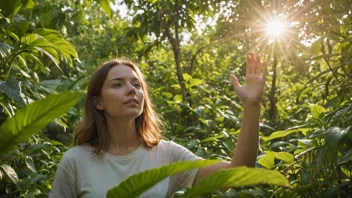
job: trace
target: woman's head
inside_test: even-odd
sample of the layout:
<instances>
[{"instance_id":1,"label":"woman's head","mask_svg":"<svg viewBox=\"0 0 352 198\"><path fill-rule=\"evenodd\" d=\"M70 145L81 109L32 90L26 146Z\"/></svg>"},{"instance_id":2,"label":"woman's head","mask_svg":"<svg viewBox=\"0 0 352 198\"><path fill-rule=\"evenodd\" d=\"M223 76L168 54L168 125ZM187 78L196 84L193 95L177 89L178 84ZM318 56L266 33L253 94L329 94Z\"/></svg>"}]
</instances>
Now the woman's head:
<instances>
[{"instance_id":1,"label":"woman's head","mask_svg":"<svg viewBox=\"0 0 352 198\"><path fill-rule=\"evenodd\" d=\"M138 67L130 61L123 59L113 59L103 64L93 75L89 83L85 104L84 115L83 119L77 128L74 136L73 143L75 146L84 143L90 143L96 147L95 153L105 153L109 144L109 135L107 131L107 127L106 116L118 113L107 99L108 97L113 100L117 97L117 99L124 103L135 96L139 104L142 105L140 112L135 112L135 123L137 134L143 145L150 148L156 146L161 137L160 121L153 107L154 107L149 97L147 84L144 79L143 75ZM124 93L125 95L121 97L115 94L119 89L118 87L121 79L124 80L122 77L127 73L128 82L126 86L129 86ZM109 95L109 92L106 91L106 87L111 90L109 96L105 96L105 101L102 94Z\"/></svg>"}]
</instances>

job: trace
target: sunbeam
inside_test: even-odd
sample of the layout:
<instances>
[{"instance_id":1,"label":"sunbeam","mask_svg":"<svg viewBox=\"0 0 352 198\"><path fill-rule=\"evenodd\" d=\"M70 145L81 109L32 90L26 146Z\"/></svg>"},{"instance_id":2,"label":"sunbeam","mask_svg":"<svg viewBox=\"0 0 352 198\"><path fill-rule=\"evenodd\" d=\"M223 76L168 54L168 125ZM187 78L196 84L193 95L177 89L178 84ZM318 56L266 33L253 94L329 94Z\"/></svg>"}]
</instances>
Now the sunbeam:
<instances>
[{"instance_id":1,"label":"sunbeam","mask_svg":"<svg viewBox=\"0 0 352 198\"><path fill-rule=\"evenodd\" d=\"M266 29L266 33L271 36L276 37L277 37L283 34L285 30L285 25L282 21L276 20L272 20L274 21L271 21L267 24Z\"/></svg>"}]
</instances>

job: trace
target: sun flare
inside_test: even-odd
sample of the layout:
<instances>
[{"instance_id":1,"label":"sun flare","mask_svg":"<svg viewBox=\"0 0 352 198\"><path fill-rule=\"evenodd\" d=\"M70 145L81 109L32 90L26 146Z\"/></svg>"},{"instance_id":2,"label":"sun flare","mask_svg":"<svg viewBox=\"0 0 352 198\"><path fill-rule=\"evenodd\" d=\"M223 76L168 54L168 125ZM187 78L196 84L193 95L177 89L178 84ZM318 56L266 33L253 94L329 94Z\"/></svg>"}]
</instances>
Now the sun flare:
<instances>
[{"instance_id":1,"label":"sun flare","mask_svg":"<svg viewBox=\"0 0 352 198\"><path fill-rule=\"evenodd\" d=\"M266 29L266 33L270 36L278 37L278 36L282 35L285 30L285 26L283 22L276 20L278 21L271 21L267 24Z\"/></svg>"}]
</instances>

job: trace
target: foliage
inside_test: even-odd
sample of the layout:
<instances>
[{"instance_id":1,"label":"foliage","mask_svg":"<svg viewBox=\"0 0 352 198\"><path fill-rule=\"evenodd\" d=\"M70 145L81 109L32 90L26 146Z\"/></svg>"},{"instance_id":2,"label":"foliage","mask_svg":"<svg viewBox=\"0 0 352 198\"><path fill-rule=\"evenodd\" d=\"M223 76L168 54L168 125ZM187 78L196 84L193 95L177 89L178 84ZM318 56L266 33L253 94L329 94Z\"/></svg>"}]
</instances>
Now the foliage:
<instances>
[{"instance_id":1,"label":"foliage","mask_svg":"<svg viewBox=\"0 0 352 198\"><path fill-rule=\"evenodd\" d=\"M14 191L10 190L6 193L15 195L18 190L22 196L35 196L40 194L42 190L48 190L44 187L37 187L31 186L36 182L47 185L48 183L45 179L43 174L40 174L34 163L38 163L33 158L34 154L41 156L40 151L38 154L38 150L41 150L52 163L51 158L48 152L52 152L53 145L49 143L39 144L38 139L36 144L26 144L21 152L15 148L21 143L25 142L34 134L44 127L50 122L56 118L67 112L68 109L75 104L82 95L82 93L74 93L68 92L57 95L51 95L46 98L27 105L24 109L18 110L15 115L4 122L0 127L0 153L5 159L0 161L1 167L4 172L7 176L18 189ZM20 180L14 169L9 165L5 163L13 160L19 160L14 166L22 169L24 165L29 169L25 169L25 176ZM52 173L46 174L46 177L52 177ZM9 155L8 152L14 154L14 156ZM41 160L43 163L47 164L49 163ZM52 166L56 164L54 163L49 165ZM7 186L3 183L4 186Z\"/></svg>"},{"instance_id":2,"label":"foliage","mask_svg":"<svg viewBox=\"0 0 352 198\"><path fill-rule=\"evenodd\" d=\"M240 102L233 93L228 77L229 73L234 73L239 77L245 74L245 54L251 50L257 51L269 62L270 68L262 104L260 135L261 146L256 167L278 171L288 179L292 188L285 188L274 185L261 185L230 188L226 191L212 191L201 196L210 197L348 197L352 191L352 94L352 81L351 2L347 0L319 1L282 1L275 3L268 1L239 1L230 3L226 1L145 1L129 0L116 2L107 0L86 1L48 0L0 0L0 124L2 129L22 113L22 109L42 99L61 92L86 89L89 77L99 64L110 58L126 56L137 62L146 76L154 103L166 124L164 137L182 144L202 158L231 160L240 129L242 109ZM10 197L47 197L57 165L62 155L68 148L72 134L82 115L82 100L77 106L45 127L41 126L21 135L21 141L16 142L17 147L6 151L0 161L0 194ZM283 39L271 40L262 30L267 20L275 17L288 20L287 36ZM126 17L121 16L123 4L129 9ZM0 140L4 140L9 137L1 129ZM24 123L32 117L25 116L19 120ZM175 197L184 195L183 191L175 192ZM203 180L211 186L207 190L216 186Z\"/></svg>"},{"instance_id":3,"label":"foliage","mask_svg":"<svg viewBox=\"0 0 352 198\"><path fill-rule=\"evenodd\" d=\"M45 126L54 119L60 116L68 111L70 107L72 107L82 95L81 93L75 93L65 92L58 95L51 95L44 99L35 102L28 105L23 109L17 111L15 115L4 122L0 127L0 132L1 136L0 141L1 144L0 149L1 150L0 154L7 152L17 147L20 143L25 141L32 135Z\"/></svg>"},{"instance_id":4,"label":"foliage","mask_svg":"<svg viewBox=\"0 0 352 198\"><path fill-rule=\"evenodd\" d=\"M255 168L239 167L234 169L223 170L208 176L200 181L200 182L190 189L186 191L183 197L196 197L205 193L224 187L232 187L249 185L260 184L267 184L283 186L289 187L287 179L277 171L273 171ZM130 177L115 187L109 190L107 194L107 198L114 197L137 197L158 182L167 177L179 172L191 169L204 167L218 162L213 160L199 160L192 162L178 162L142 172Z\"/></svg>"},{"instance_id":5,"label":"foliage","mask_svg":"<svg viewBox=\"0 0 352 198\"><path fill-rule=\"evenodd\" d=\"M111 189L107 192L107 197L137 197L145 191L167 177L176 173L192 169L204 167L219 162L219 161L212 160L212 161L208 160L204 161L205 160L199 160L192 162L193 161L183 162L176 162L172 164L163 166L162 167L144 171L126 179L125 181L121 182L118 186Z\"/></svg>"}]
</instances>

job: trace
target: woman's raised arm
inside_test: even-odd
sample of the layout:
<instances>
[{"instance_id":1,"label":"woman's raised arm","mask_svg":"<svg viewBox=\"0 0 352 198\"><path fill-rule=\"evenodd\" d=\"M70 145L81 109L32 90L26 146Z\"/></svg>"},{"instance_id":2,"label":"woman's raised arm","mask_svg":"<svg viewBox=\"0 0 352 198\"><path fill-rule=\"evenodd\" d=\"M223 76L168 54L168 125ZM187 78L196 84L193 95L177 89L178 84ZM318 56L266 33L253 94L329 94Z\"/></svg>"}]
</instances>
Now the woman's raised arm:
<instances>
[{"instance_id":1,"label":"woman's raised arm","mask_svg":"<svg viewBox=\"0 0 352 198\"><path fill-rule=\"evenodd\" d=\"M243 105L243 117L239 137L231 163L223 162L199 169L194 181L193 185L198 182L201 178L205 177L212 173L216 172L221 169L242 166L254 167L256 161L259 144L259 118L261 105L260 104L264 88L267 71L267 62L264 60L263 67L263 73L262 71L261 60L260 56L253 52L247 56L247 60L245 81L243 85L240 85L238 80L235 75L230 74L231 81L237 95L240 99Z\"/></svg>"}]
</instances>

